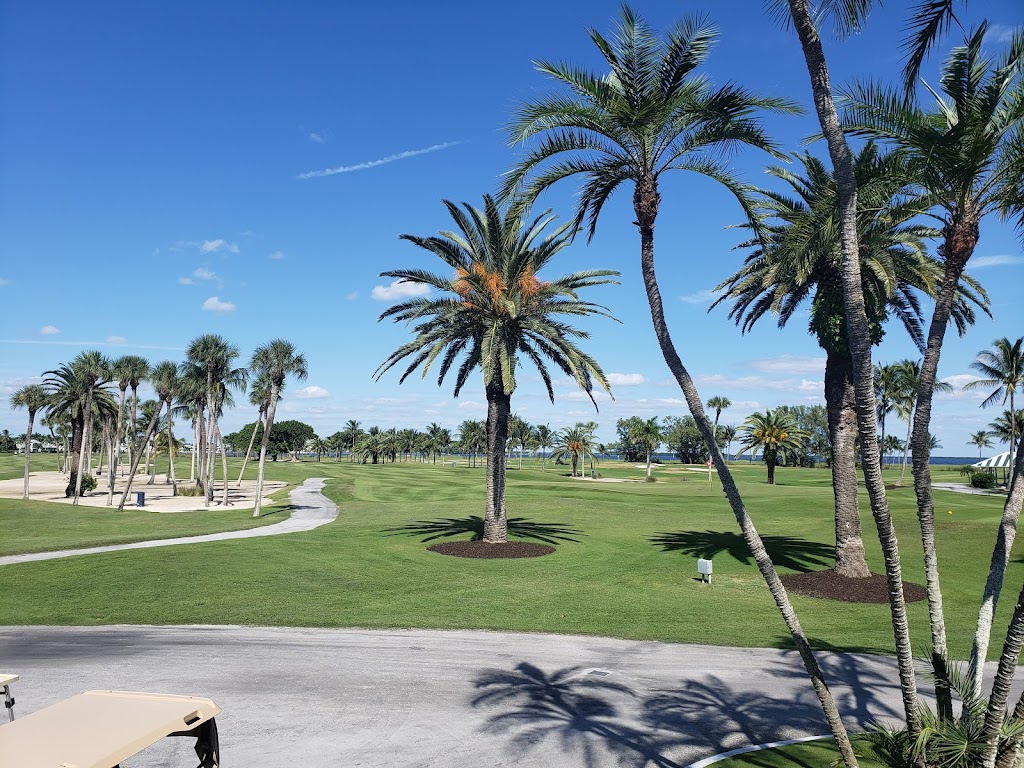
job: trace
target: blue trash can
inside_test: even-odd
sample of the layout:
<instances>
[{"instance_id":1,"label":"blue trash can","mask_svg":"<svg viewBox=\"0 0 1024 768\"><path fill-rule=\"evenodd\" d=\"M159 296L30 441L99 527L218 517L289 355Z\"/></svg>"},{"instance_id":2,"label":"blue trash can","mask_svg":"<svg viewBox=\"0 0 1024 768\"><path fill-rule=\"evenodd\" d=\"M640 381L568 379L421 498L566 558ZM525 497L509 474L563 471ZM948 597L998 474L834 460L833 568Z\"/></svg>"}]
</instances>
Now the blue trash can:
<instances>
[{"instance_id":1,"label":"blue trash can","mask_svg":"<svg viewBox=\"0 0 1024 768\"><path fill-rule=\"evenodd\" d=\"M145 507L145 492L139 491L135 493L137 498L136 505L138 507Z\"/></svg>"}]
</instances>

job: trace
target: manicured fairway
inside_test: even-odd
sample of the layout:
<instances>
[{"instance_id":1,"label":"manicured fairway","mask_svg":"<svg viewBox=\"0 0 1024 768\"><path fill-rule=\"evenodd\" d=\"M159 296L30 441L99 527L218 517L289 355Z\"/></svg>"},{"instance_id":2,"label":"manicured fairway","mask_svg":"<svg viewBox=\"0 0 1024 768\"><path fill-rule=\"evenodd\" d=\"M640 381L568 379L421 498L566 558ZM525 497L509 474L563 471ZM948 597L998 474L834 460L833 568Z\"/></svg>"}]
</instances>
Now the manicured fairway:
<instances>
[{"instance_id":1,"label":"manicured fairway","mask_svg":"<svg viewBox=\"0 0 1024 768\"><path fill-rule=\"evenodd\" d=\"M5 595L3 621L10 624L217 623L315 626L477 628L594 634L628 638L759 646L789 643L781 620L748 554L716 480L671 465L658 469L659 483L604 483L569 479L557 470L509 469L508 506L513 536L553 538L559 550L548 557L515 561L462 560L427 552L425 540L433 536L469 537L479 528L483 505L483 470L412 462L376 466L310 461L271 466L271 477L296 482L307 476L329 476L325 491L342 509L338 521L315 531L285 536L109 554L0 567L0 593ZM765 485L763 464L735 467L748 507L783 572L830 567L833 527L829 474L826 470L781 469L776 487ZM937 528L947 616L954 653L965 654L1002 501L938 492ZM820 647L889 652L892 640L887 606L838 604L797 597L796 604L808 633ZM903 547L905 579L923 580L912 489L892 491L891 502ZM1024 569L1015 553L996 624L1005 626ZM696 557L714 557L714 584L702 585L695 578ZM924 603L909 606L916 638L927 638ZM864 500L869 561L880 572L881 560ZM602 467L602 474L641 476L641 469Z\"/></svg>"}]
</instances>

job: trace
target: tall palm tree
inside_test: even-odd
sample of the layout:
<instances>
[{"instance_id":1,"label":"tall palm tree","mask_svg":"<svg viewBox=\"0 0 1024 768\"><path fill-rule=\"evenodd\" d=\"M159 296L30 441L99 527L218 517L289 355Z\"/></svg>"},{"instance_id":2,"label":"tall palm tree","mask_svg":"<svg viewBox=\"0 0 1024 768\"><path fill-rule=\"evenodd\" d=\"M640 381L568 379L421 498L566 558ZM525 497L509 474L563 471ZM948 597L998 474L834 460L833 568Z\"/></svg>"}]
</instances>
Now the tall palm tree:
<instances>
[{"instance_id":1,"label":"tall palm tree","mask_svg":"<svg viewBox=\"0 0 1024 768\"><path fill-rule=\"evenodd\" d=\"M32 435L34 422L36 414L39 410L45 407L48 401L48 394L45 388L39 384L29 384L18 389L10 398L11 409L24 408L28 411L28 420L24 448L24 480L23 499L29 499L30 479L30 458L32 450Z\"/></svg>"},{"instance_id":2,"label":"tall palm tree","mask_svg":"<svg viewBox=\"0 0 1024 768\"><path fill-rule=\"evenodd\" d=\"M630 442L643 447L646 454L646 478L652 478L652 455L663 441L663 432L656 416L646 420L638 420L632 424L629 434ZM727 398L713 398L708 401L708 408L716 408L716 426L715 433L717 436L717 415L721 409L730 406Z\"/></svg>"},{"instance_id":3,"label":"tall palm tree","mask_svg":"<svg viewBox=\"0 0 1024 768\"><path fill-rule=\"evenodd\" d=\"M441 450L442 434L443 427L435 422L431 422L426 429L426 433L430 441L430 450L433 463L436 464L437 458L437 453Z\"/></svg>"},{"instance_id":4,"label":"tall palm tree","mask_svg":"<svg viewBox=\"0 0 1024 768\"><path fill-rule=\"evenodd\" d=\"M982 457L982 451L986 448L992 448L994 444L991 439L992 434L986 430L980 430L972 434L966 444L976 446L979 451L979 461Z\"/></svg>"},{"instance_id":5,"label":"tall palm tree","mask_svg":"<svg viewBox=\"0 0 1024 768\"><path fill-rule=\"evenodd\" d=\"M519 469L522 470L523 458L523 453L525 452L532 433L532 426L518 415L513 414L510 418L509 425L509 437L511 446L514 447L517 443L519 447Z\"/></svg>"},{"instance_id":6,"label":"tall palm tree","mask_svg":"<svg viewBox=\"0 0 1024 768\"><path fill-rule=\"evenodd\" d=\"M588 33L604 58L609 72L596 74L575 67L541 63L538 68L567 87L573 95L543 98L521 107L509 133L515 142L543 134L541 141L507 177L506 192L523 187L525 199L531 202L545 189L560 180L578 175L583 179L576 219L579 224L588 218L591 237L607 198L624 182L633 182L633 203L641 244L641 270L655 330L665 361L679 385L711 455L742 533L791 633L844 757L855 761L846 732L786 591L744 506L735 483L719 449L693 380L680 358L669 333L654 264L654 229L661 202L659 179L668 170L690 170L722 183L749 210L743 186L721 159L721 152L746 145L777 152L756 118L756 109L792 112L795 107L785 100L760 98L732 85L715 89L697 72L715 42L716 31L691 18L675 26L663 41L626 6L611 42L594 30Z\"/></svg>"},{"instance_id":7,"label":"tall palm tree","mask_svg":"<svg viewBox=\"0 0 1024 768\"><path fill-rule=\"evenodd\" d=\"M293 344L282 339L276 339L257 348L251 359L249 368L258 380L264 379L269 382L270 388L261 443L254 512L253 517L260 516L267 449L276 413L277 402L286 377L290 375L301 381L306 379L308 372L306 358L296 350Z\"/></svg>"},{"instance_id":8,"label":"tall palm tree","mask_svg":"<svg viewBox=\"0 0 1024 768\"><path fill-rule=\"evenodd\" d=\"M235 388L244 390L248 371L244 368L232 368L233 361L239 356L239 350L222 337L215 334L206 334L191 341L186 351L187 364L195 370L196 378L205 377L205 390L207 417L206 433L209 444L203 454L201 465L207 504L213 503L214 455L219 437L218 424L218 413L227 389ZM228 486L225 478L223 502L224 506L229 506Z\"/></svg>"},{"instance_id":9,"label":"tall palm tree","mask_svg":"<svg viewBox=\"0 0 1024 768\"><path fill-rule=\"evenodd\" d=\"M130 419L126 429L131 438L127 442L129 450L129 462L132 458L131 453L137 432L138 408L138 389L142 381L146 380L150 374L150 366L148 360L140 356L126 355L116 360L114 364L115 377L118 381L122 398L121 403L123 408L125 391L129 386L131 390L130 409ZM120 446L120 436L117 441Z\"/></svg>"},{"instance_id":10,"label":"tall palm tree","mask_svg":"<svg viewBox=\"0 0 1024 768\"><path fill-rule=\"evenodd\" d=\"M548 424L541 424L533 426L533 442L543 458L542 467L546 469L546 451L552 444L555 437L555 433Z\"/></svg>"},{"instance_id":11,"label":"tall palm tree","mask_svg":"<svg viewBox=\"0 0 1024 768\"><path fill-rule=\"evenodd\" d=\"M166 406L168 413L167 420L171 420L172 406L177 388L181 385L178 375L178 367L173 361L164 361L157 365L150 373L153 385L156 391L158 399L153 409L143 439L134 444L130 453L131 457L131 463L125 487L118 505L118 510L122 511L131 492L131 488L140 463L144 448L148 446L157 429L162 409ZM136 440L134 433L131 439Z\"/></svg>"},{"instance_id":12,"label":"tall palm tree","mask_svg":"<svg viewBox=\"0 0 1024 768\"><path fill-rule=\"evenodd\" d=\"M956 285L979 241L981 220L997 210L1006 216L1021 216L1024 206L1019 180L1024 161L1024 141L1020 140L1024 124L1024 35L1017 31L1007 50L994 62L986 57L982 45L989 26L983 22L961 47L954 48L944 63L933 109L925 110L889 88L860 83L847 90L844 126L854 133L889 141L909 152L920 163L924 187L938 199L934 214L943 225L943 240L938 251L945 267L927 336L911 441L915 490L923 544L933 649L937 656L946 652L945 630L934 540L934 504L931 485L929 438L933 390ZM944 691L939 698L940 716L951 715Z\"/></svg>"},{"instance_id":13,"label":"tall palm tree","mask_svg":"<svg viewBox=\"0 0 1024 768\"><path fill-rule=\"evenodd\" d=\"M242 480L255 440L258 431L266 428L265 420L270 398L271 385L268 377L257 374L249 389L249 402L258 408L258 416L251 434L236 487L240 489Z\"/></svg>"},{"instance_id":14,"label":"tall palm tree","mask_svg":"<svg viewBox=\"0 0 1024 768\"><path fill-rule=\"evenodd\" d=\"M567 427L559 431L554 438L554 449L550 457L558 461L568 456L571 461L571 476L576 477L581 462L585 464L588 455L592 456L590 448L590 432L584 424L578 423L572 427Z\"/></svg>"},{"instance_id":15,"label":"tall palm tree","mask_svg":"<svg viewBox=\"0 0 1024 768\"><path fill-rule=\"evenodd\" d=\"M886 416L894 411L895 407L894 402L899 393L899 379L897 366L893 364L875 364L873 368L873 384L876 400L876 409L880 430L879 442L884 447L886 443Z\"/></svg>"},{"instance_id":16,"label":"tall palm tree","mask_svg":"<svg viewBox=\"0 0 1024 768\"><path fill-rule=\"evenodd\" d=\"M82 352L72 361L71 366L82 379L86 387L85 406L84 410L85 418L82 447L84 449L79 452L79 461L73 502L76 506L81 493L82 477L87 467L86 456L92 440L93 412L93 399L97 388L101 387L109 381L111 365L110 360L97 351Z\"/></svg>"},{"instance_id":17,"label":"tall palm tree","mask_svg":"<svg viewBox=\"0 0 1024 768\"><path fill-rule=\"evenodd\" d=\"M759 237L742 245L754 248L741 269L717 287L725 291L712 306L734 298L730 314L745 332L767 313L777 314L779 327L785 326L805 300L811 299L811 331L826 354L825 390L832 461L836 540L835 571L850 578L870 576L864 553L859 511L856 459L857 422L852 358L844 314L840 273L842 255L836 225L839 207L835 178L821 161L807 153L797 156L804 167L802 175L780 167L769 168L768 173L788 183L791 194L761 191L756 204L760 215ZM922 345L918 293L935 294L935 281L942 268L927 253L923 238L937 233L912 221L920 209L920 201L908 192L909 174L899 154L882 155L870 142L855 157L855 174L859 188L857 224L863 286L873 343L881 342L884 320L895 314L915 342ZM986 297L967 277L954 316L961 329L973 322L974 312L969 300L979 301L987 312Z\"/></svg>"},{"instance_id":18,"label":"tall palm tree","mask_svg":"<svg viewBox=\"0 0 1024 768\"><path fill-rule=\"evenodd\" d=\"M896 485L901 485L903 481L907 464L907 455L911 442L911 429L918 396L918 390L921 371L921 362L911 360L902 360L895 364L896 372L897 390L893 402L894 408L899 418L906 421L908 426L907 437L903 449L903 458L900 476L896 481ZM952 391L952 387L948 383L935 381L932 391L947 393Z\"/></svg>"},{"instance_id":19,"label":"tall palm tree","mask_svg":"<svg viewBox=\"0 0 1024 768\"><path fill-rule=\"evenodd\" d=\"M729 457L731 454L731 445L738 435L737 428L733 425L724 425L719 435L719 439L725 444L726 450L726 457L727 463Z\"/></svg>"},{"instance_id":20,"label":"tall palm tree","mask_svg":"<svg viewBox=\"0 0 1024 768\"><path fill-rule=\"evenodd\" d=\"M355 446L363 433L360 422L356 420L349 420L342 431L342 435L346 437L347 443L350 453L350 462L354 457Z\"/></svg>"},{"instance_id":21,"label":"tall palm tree","mask_svg":"<svg viewBox=\"0 0 1024 768\"><path fill-rule=\"evenodd\" d=\"M909 739L913 744L922 731L912 648L902 587L902 573L897 540L885 492L875 411L871 354L871 336L862 284L859 254L857 184L852 153L841 125L834 101L828 65L809 0L788 0L789 17L799 40L809 76L815 108L833 167L839 204L839 228L842 257L840 272L850 354L864 478L883 553L903 704ZM936 674L939 711L945 716L952 711L951 694L944 664L946 649L944 636L933 632L933 667ZM858 29L871 4L870 0L864 2L827 4L825 9L835 11L839 29ZM837 739L844 763L849 768L858 764L836 711L825 705L825 715ZM915 760L915 766L923 768L922 760ZM821 700L820 684L814 681ZM954 279L951 286L957 287L960 280Z\"/></svg>"},{"instance_id":22,"label":"tall palm tree","mask_svg":"<svg viewBox=\"0 0 1024 768\"><path fill-rule=\"evenodd\" d=\"M802 450L807 439L807 433L799 427L793 414L778 409L774 411L767 409L764 413L756 412L747 418L738 430L742 442L740 450L750 449L754 457L760 449L764 456L768 472L768 484L774 484L775 469L780 459L795 455Z\"/></svg>"},{"instance_id":23,"label":"tall palm tree","mask_svg":"<svg viewBox=\"0 0 1024 768\"><path fill-rule=\"evenodd\" d=\"M404 360L412 359L402 375L401 382L422 365L425 377L434 361L440 357L439 385L461 356L456 375L455 393L457 397L474 369L481 368L487 401L488 459L484 541L507 542L507 520L505 512L505 458L511 397L517 386L515 371L521 359L529 360L536 367L553 402L554 392L546 358L591 396L595 382L607 391L611 391L600 365L574 342L590 335L558 317L611 316L602 306L578 299L580 289L610 283L618 273L610 270L587 270L542 282L537 275L568 242L567 224L544 236L544 231L553 218L545 214L527 222L527 209L502 210L492 197L485 194L483 211L466 204L461 208L448 201L444 203L458 229L431 237L401 236L440 258L455 274L448 276L417 269L389 271L382 274L443 292L443 298L417 298L393 306L380 316L400 322L415 322L416 338L392 353L375 372L377 377Z\"/></svg>"},{"instance_id":24,"label":"tall palm tree","mask_svg":"<svg viewBox=\"0 0 1024 768\"><path fill-rule=\"evenodd\" d=\"M1024 336L1012 342L1006 337L993 341L993 349L980 351L970 367L981 374L983 378L972 381L964 386L964 390L985 389L995 388L981 404L984 409L999 402L1004 406L1009 402L1010 422L1010 464L1013 464L1016 440L1012 415L1015 411L1014 396L1018 389L1024 386Z\"/></svg>"},{"instance_id":25,"label":"tall palm tree","mask_svg":"<svg viewBox=\"0 0 1024 768\"><path fill-rule=\"evenodd\" d=\"M707 408L715 410L715 416L713 426L713 431L717 440L718 432L718 424L721 412L731 406L731 402L726 396L713 396L707 400Z\"/></svg>"},{"instance_id":26,"label":"tall palm tree","mask_svg":"<svg viewBox=\"0 0 1024 768\"><path fill-rule=\"evenodd\" d=\"M459 440L462 450L467 453L467 466L475 466L476 453L486 449L486 426L484 422L479 420L464 420L459 427Z\"/></svg>"}]
</instances>

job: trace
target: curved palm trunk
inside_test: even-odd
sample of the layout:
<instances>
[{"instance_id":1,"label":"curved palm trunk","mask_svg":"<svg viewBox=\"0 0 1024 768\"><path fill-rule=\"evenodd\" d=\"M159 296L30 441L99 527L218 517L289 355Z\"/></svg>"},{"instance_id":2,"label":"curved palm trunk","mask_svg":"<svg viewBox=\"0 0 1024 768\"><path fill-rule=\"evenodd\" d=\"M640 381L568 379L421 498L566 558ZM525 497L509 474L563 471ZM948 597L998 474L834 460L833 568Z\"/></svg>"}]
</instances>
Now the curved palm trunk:
<instances>
[{"instance_id":1,"label":"curved palm trunk","mask_svg":"<svg viewBox=\"0 0 1024 768\"><path fill-rule=\"evenodd\" d=\"M654 224L660 200L655 180L638 181L634 195L634 207L637 213L641 237L641 268L655 332L664 358L686 399L689 409L708 448L726 495L748 547L784 620L805 667L846 767L856 768L858 763L840 714L786 591L760 537L746 511L732 475L719 450L712 427L704 411L702 401L688 372L681 361L669 334L654 267Z\"/></svg>"},{"instance_id":2,"label":"curved palm trunk","mask_svg":"<svg viewBox=\"0 0 1024 768\"><path fill-rule=\"evenodd\" d=\"M931 487L930 460L930 422L932 401L941 349L960 278L978 240L978 224L969 216L954 222L947 228L946 239L939 249L945 265L939 293L936 299L921 367L911 441L912 467L923 549L931 635L932 662L936 677L936 692L939 715L952 718L952 697L946 670L947 644L935 541L934 504Z\"/></svg>"},{"instance_id":3,"label":"curved palm trunk","mask_svg":"<svg viewBox=\"0 0 1024 768\"><path fill-rule=\"evenodd\" d=\"M221 460L222 466L223 494L223 499L222 503L224 507L231 506L229 498L229 486L227 462L226 446L218 425L217 430L217 441L220 447Z\"/></svg>"},{"instance_id":4,"label":"curved palm trunk","mask_svg":"<svg viewBox=\"0 0 1024 768\"><path fill-rule=\"evenodd\" d=\"M240 488L241 486L242 478L251 454L254 443L256 432L256 424L254 426L247 449L236 487ZM263 426L265 417L262 412L259 416L257 424Z\"/></svg>"},{"instance_id":5,"label":"curved palm trunk","mask_svg":"<svg viewBox=\"0 0 1024 768\"><path fill-rule=\"evenodd\" d=\"M29 408L29 416L24 451L24 478L23 499L29 499L30 479L29 481L30 469L31 439L36 411L32 408Z\"/></svg>"},{"instance_id":6,"label":"curved palm trunk","mask_svg":"<svg viewBox=\"0 0 1024 768\"><path fill-rule=\"evenodd\" d=\"M855 395L852 382L849 357L826 349L825 388L826 409L832 449L831 471L835 510L835 530L836 542L834 570L837 574L852 578L863 578L871 575L866 562L858 502L858 486L856 468L856 444L857 433Z\"/></svg>"},{"instance_id":7,"label":"curved palm trunk","mask_svg":"<svg viewBox=\"0 0 1024 768\"><path fill-rule=\"evenodd\" d=\"M510 395L505 394L501 386L492 385L487 387L486 392L488 406L487 419L488 460L486 472L487 502L485 514L483 541L491 543L503 543L508 541L507 521L505 507L505 477L506 461L505 448L508 436L508 424L511 411L510 404Z\"/></svg>"},{"instance_id":8,"label":"curved palm trunk","mask_svg":"<svg viewBox=\"0 0 1024 768\"><path fill-rule=\"evenodd\" d=\"M908 422L907 437L905 442L902 462L900 475L895 484L900 487L904 481L907 465L908 455L910 448L912 434L913 414L913 410L908 417Z\"/></svg>"},{"instance_id":9,"label":"curved palm trunk","mask_svg":"<svg viewBox=\"0 0 1024 768\"><path fill-rule=\"evenodd\" d=\"M75 494L78 487L78 470L84 438L85 426L84 419L77 417L72 420L72 432L67 444L68 446L65 452L65 460L66 470L69 474L68 483L65 490L65 497L71 497Z\"/></svg>"},{"instance_id":10,"label":"curved palm trunk","mask_svg":"<svg viewBox=\"0 0 1024 768\"><path fill-rule=\"evenodd\" d=\"M166 399L168 418L167 416L166 435L168 445L169 457L168 480L172 486L172 496L177 496L177 484L175 467L174 444L171 415L172 411L172 399Z\"/></svg>"},{"instance_id":11,"label":"curved palm trunk","mask_svg":"<svg viewBox=\"0 0 1024 768\"><path fill-rule=\"evenodd\" d=\"M162 408L163 402L159 401L156 409L147 428L145 436L142 442L138 446L133 446L132 454L132 460L128 477L126 482L126 486L118 506L118 511L123 511L126 500L130 493L133 481L142 458L142 447L147 444L152 437L158 421Z\"/></svg>"},{"instance_id":12,"label":"curved palm trunk","mask_svg":"<svg viewBox=\"0 0 1024 768\"><path fill-rule=\"evenodd\" d=\"M888 507L881 470L876 419L870 339L861 281L857 226L856 180L851 153L843 134L833 100L828 68L807 0L789 0L790 13L801 44L811 83L814 103L833 165L840 205L842 252L841 271L848 337L853 364L852 375L855 391L859 433L861 438L864 476L885 561L888 593L908 735L913 744L921 732L918 698L902 582L899 550ZM923 757L917 757L914 765L923 765Z\"/></svg>"},{"instance_id":13,"label":"curved palm trunk","mask_svg":"<svg viewBox=\"0 0 1024 768\"><path fill-rule=\"evenodd\" d=\"M1021 649L1024 644L1024 589L1022 589L1009 626L990 694L982 732L985 744L982 754L982 765L986 768L994 768L998 747L999 735L1005 716L1006 705Z\"/></svg>"},{"instance_id":14,"label":"curved palm trunk","mask_svg":"<svg viewBox=\"0 0 1024 768\"><path fill-rule=\"evenodd\" d=\"M276 407L280 391L280 386L272 381L268 404L264 419L264 425L260 448L255 503L253 517L258 517L261 512L262 495L265 476L265 465L270 433L276 413Z\"/></svg>"},{"instance_id":15,"label":"curved palm trunk","mask_svg":"<svg viewBox=\"0 0 1024 768\"><path fill-rule=\"evenodd\" d=\"M969 662L968 680L974 685L976 691L981 691L983 672L991 635L993 617L998 601L1015 536L1024 497L1024 454L1018 454L1013 470L1012 479L1001 520L979 611L977 626ZM1022 706L1022 717L1024 717L1024 706Z\"/></svg>"}]
</instances>

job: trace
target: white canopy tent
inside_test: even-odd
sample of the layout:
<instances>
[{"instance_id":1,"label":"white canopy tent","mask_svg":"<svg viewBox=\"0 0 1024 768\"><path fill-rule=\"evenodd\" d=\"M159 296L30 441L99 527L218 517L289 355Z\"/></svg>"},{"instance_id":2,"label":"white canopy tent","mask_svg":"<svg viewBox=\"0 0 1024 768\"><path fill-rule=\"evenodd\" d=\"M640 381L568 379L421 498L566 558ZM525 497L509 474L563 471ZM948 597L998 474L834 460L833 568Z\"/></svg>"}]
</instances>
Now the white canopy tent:
<instances>
[{"instance_id":1,"label":"white canopy tent","mask_svg":"<svg viewBox=\"0 0 1024 768\"><path fill-rule=\"evenodd\" d=\"M973 467L980 468L1006 468L1010 467L1010 452L1006 452L983 460L972 465Z\"/></svg>"}]
</instances>

